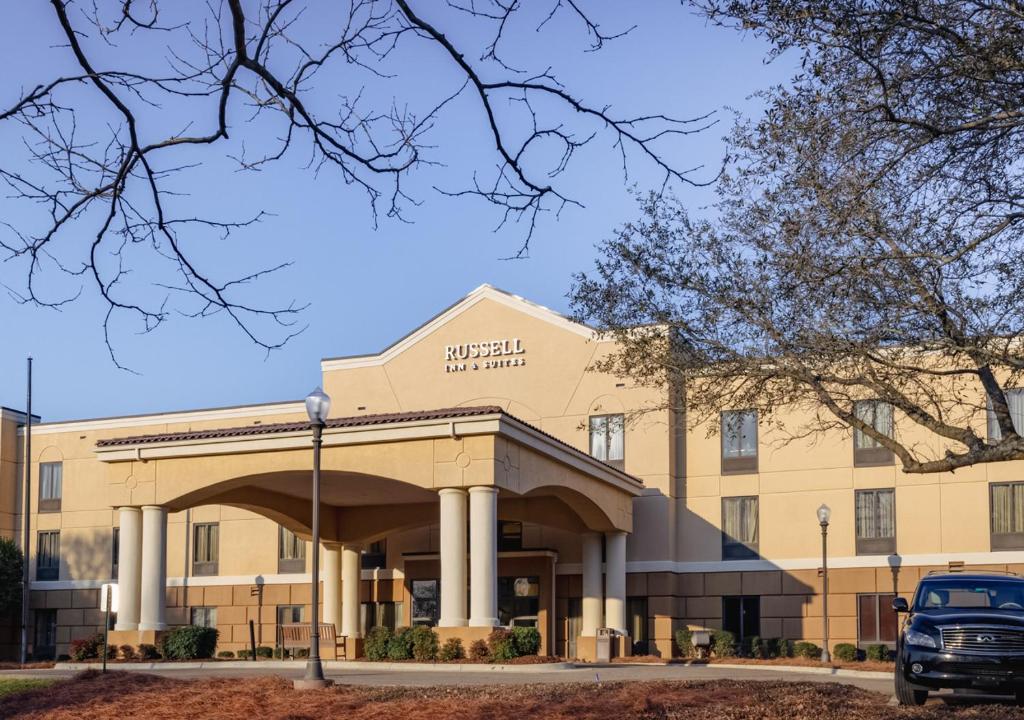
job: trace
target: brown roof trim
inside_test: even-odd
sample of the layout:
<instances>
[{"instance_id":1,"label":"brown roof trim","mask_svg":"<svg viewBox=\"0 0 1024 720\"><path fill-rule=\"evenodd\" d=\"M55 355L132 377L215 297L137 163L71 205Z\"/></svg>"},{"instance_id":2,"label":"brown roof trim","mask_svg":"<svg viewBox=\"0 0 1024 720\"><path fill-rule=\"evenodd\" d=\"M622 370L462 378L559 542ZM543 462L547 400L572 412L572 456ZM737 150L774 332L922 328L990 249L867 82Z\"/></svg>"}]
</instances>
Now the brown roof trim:
<instances>
[{"instance_id":1,"label":"brown roof trim","mask_svg":"<svg viewBox=\"0 0 1024 720\"><path fill-rule=\"evenodd\" d=\"M96 447L109 447L179 441L212 439L228 437L239 437L303 431L310 429L310 422L291 422L235 427L101 439L96 442ZM471 407L448 408L426 411L417 411L367 415L328 419L325 425L326 429L380 425L392 423L467 417L505 413L500 406L477 406Z\"/></svg>"}]
</instances>

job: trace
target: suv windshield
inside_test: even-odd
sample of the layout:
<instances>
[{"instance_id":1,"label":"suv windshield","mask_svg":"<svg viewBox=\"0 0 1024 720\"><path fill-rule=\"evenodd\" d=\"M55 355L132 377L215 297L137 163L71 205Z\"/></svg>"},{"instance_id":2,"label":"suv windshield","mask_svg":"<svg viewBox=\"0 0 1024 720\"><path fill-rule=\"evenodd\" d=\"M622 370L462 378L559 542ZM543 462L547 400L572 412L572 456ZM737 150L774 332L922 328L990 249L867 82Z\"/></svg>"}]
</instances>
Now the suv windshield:
<instances>
[{"instance_id":1,"label":"suv windshield","mask_svg":"<svg viewBox=\"0 0 1024 720\"><path fill-rule=\"evenodd\" d=\"M923 610L944 608L953 609L975 609L982 608L1024 610L1024 582L996 578L972 579L946 578L923 581L916 595L914 609L918 611Z\"/></svg>"}]
</instances>

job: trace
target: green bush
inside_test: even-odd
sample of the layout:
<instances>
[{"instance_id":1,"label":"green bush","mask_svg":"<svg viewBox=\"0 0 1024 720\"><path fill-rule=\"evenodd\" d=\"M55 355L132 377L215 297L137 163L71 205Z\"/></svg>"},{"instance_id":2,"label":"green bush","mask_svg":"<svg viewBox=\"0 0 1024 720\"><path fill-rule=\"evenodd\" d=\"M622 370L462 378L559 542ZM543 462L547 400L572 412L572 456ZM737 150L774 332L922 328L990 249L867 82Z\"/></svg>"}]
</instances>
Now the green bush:
<instances>
[{"instance_id":1,"label":"green bush","mask_svg":"<svg viewBox=\"0 0 1024 720\"><path fill-rule=\"evenodd\" d=\"M17 616L21 608L21 584L23 577L23 554L12 538L0 537L0 616Z\"/></svg>"},{"instance_id":2,"label":"green bush","mask_svg":"<svg viewBox=\"0 0 1024 720\"><path fill-rule=\"evenodd\" d=\"M761 637L757 636L751 636L748 650L750 657L758 659L766 659L768 654L765 642Z\"/></svg>"},{"instance_id":3,"label":"green bush","mask_svg":"<svg viewBox=\"0 0 1024 720\"><path fill-rule=\"evenodd\" d=\"M431 627L423 626L416 626L410 632L413 659L423 662L431 662L437 659L439 641L437 634Z\"/></svg>"},{"instance_id":4,"label":"green bush","mask_svg":"<svg viewBox=\"0 0 1024 720\"><path fill-rule=\"evenodd\" d=\"M273 650L273 655L272 655L274 659L282 659L284 652L281 647L275 647Z\"/></svg>"},{"instance_id":5,"label":"green bush","mask_svg":"<svg viewBox=\"0 0 1024 720\"><path fill-rule=\"evenodd\" d=\"M235 658L235 653L230 650L222 650L217 653L217 658L231 659Z\"/></svg>"},{"instance_id":6,"label":"green bush","mask_svg":"<svg viewBox=\"0 0 1024 720\"><path fill-rule=\"evenodd\" d=\"M465 653L461 639L457 638L450 638L441 646L438 657L442 661L451 661L464 659Z\"/></svg>"},{"instance_id":7,"label":"green bush","mask_svg":"<svg viewBox=\"0 0 1024 720\"><path fill-rule=\"evenodd\" d=\"M793 657L793 651L792 644L789 640L782 638L777 640L776 649L775 653L777 657L784 658Z\"/></svg>"},{"instance_id":8,"label":"green bush","mask_svg":"<svg viewBox=\"0 0 1024 720\"><path fill-rule=\"evenodd\" d=\"M138 660L138 655L134 647L129 644L120 645L120 653L122 658L127 661Z\"/></svg>"},{"instance_id":9,"label":"green bush","mask_svg":"<svg viewBox=\"0 0 1024 720\"><path fill-rule=\"evenodd\" d=\"M375 626L369 631L365 639L364 646L364 652L367 659L371 661L382 661L387 659L388 655L388 647L393 635L392 631L388 627L382 626Z\"/></svg>"},{"instance_id":10,"label":"green bush","mask_svg":"<svg viewBox=\"0 0 1024 720\"><path fill-rule=\"evenodd\" d=\"M256 654L257 658L261 658L268 659L273 657L273 648L268 646L258 646L256 649Z\"/></svg>"},{"instance_id":11,"label":"green bush","mask_svg":"<svg viewBox=\"0 0 1024 720\"><path fill-rule=\"evenodd\" d=\"M101 641L97 647L97 657L102 658L105 654L108 660L116 659L118 654L118 646L115 645L107 646Z\"/></svg>"},{"instance_id":12,"label":"green bush","mask_svg":"<svg viewBox=\"0 0 1024 720\"><path fill-rule=\"evenodd\" d=\"M724 630L717 630L712 633L711 640L712 652L717 657L733 657L736 653L736 643L734 634Z\"/></svg>"},{"instance_id":13,"label":"green bush","mask_svg":"<svg viewBox=\"0 0 1024 720\"><path fill-rule=\"evenodd\" d=\"M309 658L309 647L303 647L301 648L297 648L292 651L294 657L299 658Z\"/></svg>"},{"instance_id":14,"label":"green bush","mask_svg":"<svg viewBox=\"0 0 1024 720\"><path fill-rule=\"evenodd\" d=\"M160 658L160 655L156 646L152 644L143 643L138 646L138 654L142 660L155 660Z\"/></svg>"},{"instance_id":15,"label":"green bush","mask_svg":"<svg viewBox=\"0 0 1024 720\"><path fill-rule=\"evenodd\" d=\"M764 656L767 658L772 658L779 657L779 653L780 639L776 638L763 638Z\"/></svg>"},{"instance_id":16,"label":"green bush","mask_svg":"<svg viewBox=\"0 0 1024 720\"><path fill-rule=\"evenodd\" d=\"M838 660L846 662L853 662L859 659L859 653L857 648L855 645L848 643L837 643L833 649L833 657Z\"/></svg>"},{"instance_id":17,"label":"green bush","mask_svg":"<svg viewBox=\"0 0 1024 720\"><path fill-rule=\"evenodd\" d=\"M867 647L866 651L866 655L869 660L882 661L889 661L891 656L891 652L889 647L883 644L875 644Z\"/></svg>"},{"instance_id":18,"label":"green bush","mask_svg":"<svg viewBox=\"0 0 1024 720\"><path fill-rule=\"evenodd\" d=\"M487 644L484 640L479 639L471 643L469 650L469 660L482 661L488 659L489 655L489 652Z\"/></svg>"},{"instance_id":19,"label":"green bush","mask_svg":"<svg viewBox=\"0 0 1024 720\"><path fill-rule=\"evenodd\" d=\"M821 655L821 648L812 642L802 641L794 643L793 650L794 656L810 659L820 659Z\"/></svg>"},{"instance_id":20,"label":"green bush","mask_svg":"<svg viewBox=\"0 0 1024 720\"><path fill-rule=\"evenodd\" d=\"M412 634L410 628L397 628L389 641L387 648L387 657L389 660L396 661L406 660L412 658Z\"/></svg>"},{"instance_id":21,"label":"green bush","mask_svg":"<svg viewBox=\"0 0 1024 720\"><path fill-rule=\"evenodd\" d=\"M517 656L530 656L538 654L540 647L541 639L539 631L536 627L514 627L512 630L512 636Z\"/></svg>"},{"instance_id":22,"label":"green bush","mask_svg":"<svg viewBox=\"0 0 1024 720\"><path fill-rule=\"evenodd\" d=\"M103 635L96 634L87 638L76 639L71 642L69 652L72 660L78 662L99 657L99 652L103 642Z\"/></svg>"},{"instance_id":23,"label":"green bush","mask_svg":"<svg viewBox=\"0 0 1024 720\"><path fill-rule=\"evenodd\" d=\"M491 662L503 662L513 659L518 656L512 633L508 629L502 628L495 628L489 635L487 639L487 645Z\"/></svg>"},{"instance_id":24,"label":"green bush","mask_svg":"<svg viewBox=\"0 0 1024 720\"><path fill-rule=\"evenodd\" d=\"M688 627L684 627L677 630L675 634L675 643L682 657L693 657L695 653L695 649L692 642L692 632Z\"/></svg>"},{"instance_id":25,"label":"green bush","mask_svg":"<svg viewBox=\"0 0 1024 720\"><path fill-rule=\"evenodd\" d=\"M212 657L216 648L219 632L214 628L190 625L175 628L163 635L160 641L160 652L163 657L170 660L184 660L203 659Z\"/></svg>"},{"instance_id":26,"label":"green bush","mask_svg":"<svg viewBox=\"0 0 1024 720\"><path fill-rule=\"evenodd\" d=\"M252 656L252 651L249 649L242 649L236 652L237 658L242 659L250 659Z\"/></svg>"}]
</instances>

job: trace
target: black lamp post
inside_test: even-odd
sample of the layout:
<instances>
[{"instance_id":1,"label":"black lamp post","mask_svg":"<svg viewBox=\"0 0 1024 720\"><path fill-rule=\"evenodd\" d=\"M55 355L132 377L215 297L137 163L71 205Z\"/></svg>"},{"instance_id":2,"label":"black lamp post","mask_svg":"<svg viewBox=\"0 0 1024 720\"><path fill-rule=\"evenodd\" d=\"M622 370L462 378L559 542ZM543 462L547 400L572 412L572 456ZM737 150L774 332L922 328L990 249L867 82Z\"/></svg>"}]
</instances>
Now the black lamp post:
<instances>
[{"instance_id":1,"label":"black lamp post","mask_svg":"<svg viewBox=\"0 0 1024 720\"><path fill-rule=\"evenodd\" d=\"M300 680L295 681L295 687L302 689L311 689L328 686L331 682L324 678L323 670L319 649L319 622L318 618L319 598L320 497L320 461L322 441L322 432L328 416L331 400L318 386L305 400L306 409L310 420L313 433L313 476L312 499L312 545L311 594L312 612L309 657L307 661L304 677Z\"/></svg>"},{"instance_id":2,"label":"black lamp post","mask_svg":"<svg viewBox=\"0 0 1024 720\"><path fill-rule=\"evenodd\" d=\"M828 596L827 538L827 534L831 510L826 504L822 504L817 511L817 516L821 529L822 538L823 610L823 647L821 657L822 663L831 663L831 658L829 649Z\"/></svg>"}]
</instances>

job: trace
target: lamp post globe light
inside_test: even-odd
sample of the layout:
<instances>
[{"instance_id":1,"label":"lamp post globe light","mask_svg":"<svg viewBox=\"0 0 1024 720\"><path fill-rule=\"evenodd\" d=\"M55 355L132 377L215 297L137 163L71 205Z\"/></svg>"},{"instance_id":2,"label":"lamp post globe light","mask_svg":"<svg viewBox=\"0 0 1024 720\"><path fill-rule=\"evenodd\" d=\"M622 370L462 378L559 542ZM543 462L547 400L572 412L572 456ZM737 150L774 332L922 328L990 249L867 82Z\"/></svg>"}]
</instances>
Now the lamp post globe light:
<instances>
[{"instance_id":1,"label":"lamp post globe light","mask_svg":"<svg viewBox=\"0 0 1024 720\"><path fill-rule=\"evenodd\" d=\"M831 658L829 649L828 596L827 538L827 534L831 512L829 506L823 503L816 512L821 529L822 539L822 568L823 618L823 645L821 659L822 663L831 663Z\"/></svg>"},{"instance_id":2,"label":"lamp post globe light","mask_svg":"<svg viewBox=\"0 0 1024 720\"><path fill-rule=\"evenodd\" d=\"M332 683L324 678L319 649L319 622L318 618L319 598L319 557L320 535L320 458L322 442L322 432L328 416L331 402L330 397L319 386L304 399L313 434L312 536L311 583L311 599L312 613L310 633L310 649L303 679L293 681L297 689L314 689L328 686Z\"/></svg>"}]
</instances>

